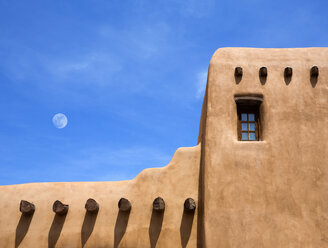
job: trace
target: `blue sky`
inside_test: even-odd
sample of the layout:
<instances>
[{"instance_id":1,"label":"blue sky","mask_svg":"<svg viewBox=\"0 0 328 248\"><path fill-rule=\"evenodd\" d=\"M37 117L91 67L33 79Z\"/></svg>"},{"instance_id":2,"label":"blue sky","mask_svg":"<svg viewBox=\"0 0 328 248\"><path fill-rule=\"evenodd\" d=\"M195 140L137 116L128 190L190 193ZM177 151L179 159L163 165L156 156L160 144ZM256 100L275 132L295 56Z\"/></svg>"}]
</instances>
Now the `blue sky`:
<instances>
[{"instance_id":1,"label":"blue sky","mask_svg":"<svg viewBox=\"0 0 328 248\"><path fill-rule=\"evenodd\" d=\"M296 47L327 46L328 36L328 1L283 1L237 0L233 1L191 0L176 1L170 0L153 1L105 0L8 1L0 0L0 185L36 182L69 181L95 181L132 179L145 168L163 166L167 164L178 147L196 146L202 101L205 87L208 63L216 49L222 47ZM64 113L68 118L68 125L62 129L55 128L51 121L55 113Z\"/></svg>"}]
</instances>

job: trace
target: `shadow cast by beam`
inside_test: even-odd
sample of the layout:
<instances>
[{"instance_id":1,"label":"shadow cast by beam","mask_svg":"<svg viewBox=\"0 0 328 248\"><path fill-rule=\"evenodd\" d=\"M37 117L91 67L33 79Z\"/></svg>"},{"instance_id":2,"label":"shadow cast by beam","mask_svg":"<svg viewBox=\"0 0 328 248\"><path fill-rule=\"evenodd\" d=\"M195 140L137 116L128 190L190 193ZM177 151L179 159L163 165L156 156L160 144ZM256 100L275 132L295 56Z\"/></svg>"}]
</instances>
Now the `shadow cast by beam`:
<instances>
[{"instance_id":1,"label":"shadow cast by beam","mask_svg":"<svg viewBox=\"0 0 328 248\"><path fill-rule=\"evenodd\" d=\"M318 80L318 77L311 77L310 80L312 88L315 88L317 84Z\"/></svg>"},{"instance_id":2,"label":"shadow cast by beam","mask_svg":"<svg viewBox=\"0 0 328 248\"><path fill-rule=\"evenodd\" d=\"M186 212L188 211L184 210L182 219L180 227L180 231L181 243L182 248L188 247L187 246L191 233L193 222L195 211L191 212Z\"/></svg>"},{"instance_id":3,"label":"shadow cast by beam","mask_svg":"<svg viewBox=\"0 0 328 248\"><path fill-rule=\"evenodd\" d=\"M85 216L82 227L81 232L81 237L82 247L84 247L87 241L91 235L93 231L96 221L98 213L99 212L93 213L91 213L87 211L85 215Z\"/></svg>"},{"instance_id":4,"label":"shadow cast by beam","mask_svg":"<svg viewBox=\"0 0 328 248\"><path fill-rule=\"evenodd\" d=\"M234 75L235 79L235 83L238 85L241 81L242 80L242 76L240 76Z\"/></svg>"},{"instance_id":5,"label":"shadow cast by beam","mask_svg":"<svg viewBox=\"0 0 328 248\"><path fill-rule=\"evenodd\" d=\"M284 76L284 80L286 85L288 86L290 84L291 80L292 77Z\"/></svg>"},{"instance_id":6,"label":"shadow cast by beam","mask_svg":"<svg viewBox=\"0 0 328 248\"><path fill-rule=\"evenodd\" d=\"M130 211L119 211L116 221L114 231L114 248L117 248L123 237L126 231L130 214Z\"/></svg>"},{"instance_id":7,"label":"shadow cast by beam","mask_svg":"<svg viewBox=\"0 0 328 248\"><path fill-rule=\"evenodd\" d=\"M22 214L21 216L18 224L16 228L15 241L15 248L19 247L19 246L26 235L28 231L29 227L33 217L34 213L30 214L32 215L28 215Z\"/></svg>"},{"instance_id":8,"label":"shadow cast by beam","mask_svg":"<svg viewBox=\"0 0 328 248\"><path fill-rule=\"evenodd\" d=\"M261 85L265 85L267 81L267 77L262 76L258 77L260 78Z\"/></svg>"},{"instance_id":9,"label":"shadow cast by beam","mask_svg":"<svg viewBox=\"0 0 328 248\"><path fill-rule=\"evenodd\" d=\"M49 231L48 238L48 246L49 248L53 248L55 247L60 235L66 218L66 214L64 215L55 214L51 227Z\"/></svg>"},{"instance_id":10,"label":"shadow cast by beam","mask_svg":"<svg viewBox=\"0 0 328 248\"><path fill-rule=\"evenodd\" d=\"M149 236L151 248L155 248L162 228L162 226L164 215L164 211L160 212L156 211L153 210L150 222L149 231Z\"/></svg>"}]
</instances>

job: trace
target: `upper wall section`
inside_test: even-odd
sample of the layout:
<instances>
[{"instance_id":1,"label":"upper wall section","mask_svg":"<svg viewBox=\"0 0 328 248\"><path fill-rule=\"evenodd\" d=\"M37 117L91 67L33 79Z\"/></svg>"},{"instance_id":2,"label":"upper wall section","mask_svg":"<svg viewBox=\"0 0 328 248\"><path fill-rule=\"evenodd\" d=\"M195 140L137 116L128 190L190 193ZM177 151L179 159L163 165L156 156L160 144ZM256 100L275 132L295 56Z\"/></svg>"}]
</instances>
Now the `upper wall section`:
<instances>
[{"instance_id":1,"label":"upper wall section","mask_svg":"<svg viewBox=\"0 0 328 248\"><path fill-rule=\"evenodd\" d=\"M217 107L228 104L228 108L235 108L233 97L237 94L260 94L264 95L264 103L269 95L271 101L277 100L284 102L286 107L294 101L309 101L313 102L313 98L317 99L316 101L326 102L328 86L328 48L298 48L276 49L248 48L220 48L214 54L211 59L208 72L208 76L206 92L203 105L198 142L200 142L204 131L207 113L211 112L214 106ZM319 74L317 80L312 80L310 76L312 66L318 66ZM267 76L264 80L260 78L259 71L261 67L266 67L267 71ZM285 70L286 66L292 68L292 75L289 79L285 77ZM242 67L242 77L238 78L234 75L236 67ZM302 99L296 99L300 94Z\"/></svg>"},{"instance_id":2,"label":"upper wall section","mask_svg":"<svg viewBox=\"0 0 328 248\"><path fill-rule=\"evenodd\" d=\"M296 82L299 84L296 86L309 86L315 88L317 85L310 81L310 71L313 66L317 66L319 70L319 74L318 83L327 76L326 70L328 66L328 48L303 48L281 49L269 49L247 48L224 48L216 50L210 62L209 71L210 78L220 78L220 75L211 75L212 70L214 68L220 67L220 71L226 73L225 78L229 80L219 82L221 86L219 87L231 87L230 83L234 83L239 86L238 89L245 92L248 90L262 92L263 89L273 87L270 83L275 82L274 87L282 86L291 86ZM286 82L284 75L284 71L286 67L291 67L293 70L293 74L290 82ZM261 80L259 76L259 71L261 67L267 67L267 75L266 80ZM240 80L235 78L235 67L241 67L243 70L243 74ZM216 74L219 71L215 70ZM300 80L302 81L300 85Z\"/></svg>"}]
</instances>

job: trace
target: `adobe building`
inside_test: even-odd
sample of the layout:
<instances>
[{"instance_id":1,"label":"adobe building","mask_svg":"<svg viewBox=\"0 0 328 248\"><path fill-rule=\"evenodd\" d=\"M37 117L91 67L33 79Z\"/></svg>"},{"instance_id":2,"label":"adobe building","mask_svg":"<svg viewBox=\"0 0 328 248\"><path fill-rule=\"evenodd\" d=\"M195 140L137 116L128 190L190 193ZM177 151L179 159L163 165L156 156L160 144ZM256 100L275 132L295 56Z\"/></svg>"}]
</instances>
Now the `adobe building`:
<instances>
[{"instance_id":1,"label":"adobe building","mask_svg":"<svg viewBox=\"0 0 328 248\"><path fill-rule=\"evenodd\" d=\"M1 210L0 215L0 247L64 247L73 248L77 247L108 248L116 247L137 248L155 247L174 248L178 247L217 248L255 248L303 247L321 248L328 247L328 48L272 49L237 48L224 48L216 51L209 64L207 87L201 117L198 144L193 147L178 149L169 164L162 168L146 169L131 181L103 182L35 183L0 187Z\"/></svg>"}]
</instances>

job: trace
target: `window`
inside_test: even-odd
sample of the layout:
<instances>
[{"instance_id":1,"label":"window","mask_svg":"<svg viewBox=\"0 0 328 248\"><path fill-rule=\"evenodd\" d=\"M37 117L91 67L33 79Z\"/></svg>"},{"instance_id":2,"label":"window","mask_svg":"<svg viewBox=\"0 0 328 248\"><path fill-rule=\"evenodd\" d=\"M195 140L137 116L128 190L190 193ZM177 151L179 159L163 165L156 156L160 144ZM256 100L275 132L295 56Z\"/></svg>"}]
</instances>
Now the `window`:
<instances>
[{"instance_id":1,"label":"window","mask_svg":"<svg viewBox=\"0 0 328 248\"><path fill-rule=\"evenodd\" d=\"M256 116L258 115L255 113L257 112L250 109L248 110L241 110L239 123L241 131L241 135L240 140L245 141L249 140L250 141L260 140L259 139L259 135L258 130L259 130Z\"/></svg>"},{"instance_id":2,"label":"window","mask_svg":"<svg viewBox=\"0 0 328 248\"><path fill-rule=\"evenodd\" d=\"M237 105L238 125L238 140L243 141L260 141L260 113L259 109L262 102L262 96L235 96L235 100Z\"/></svg>"}]
</instances>

